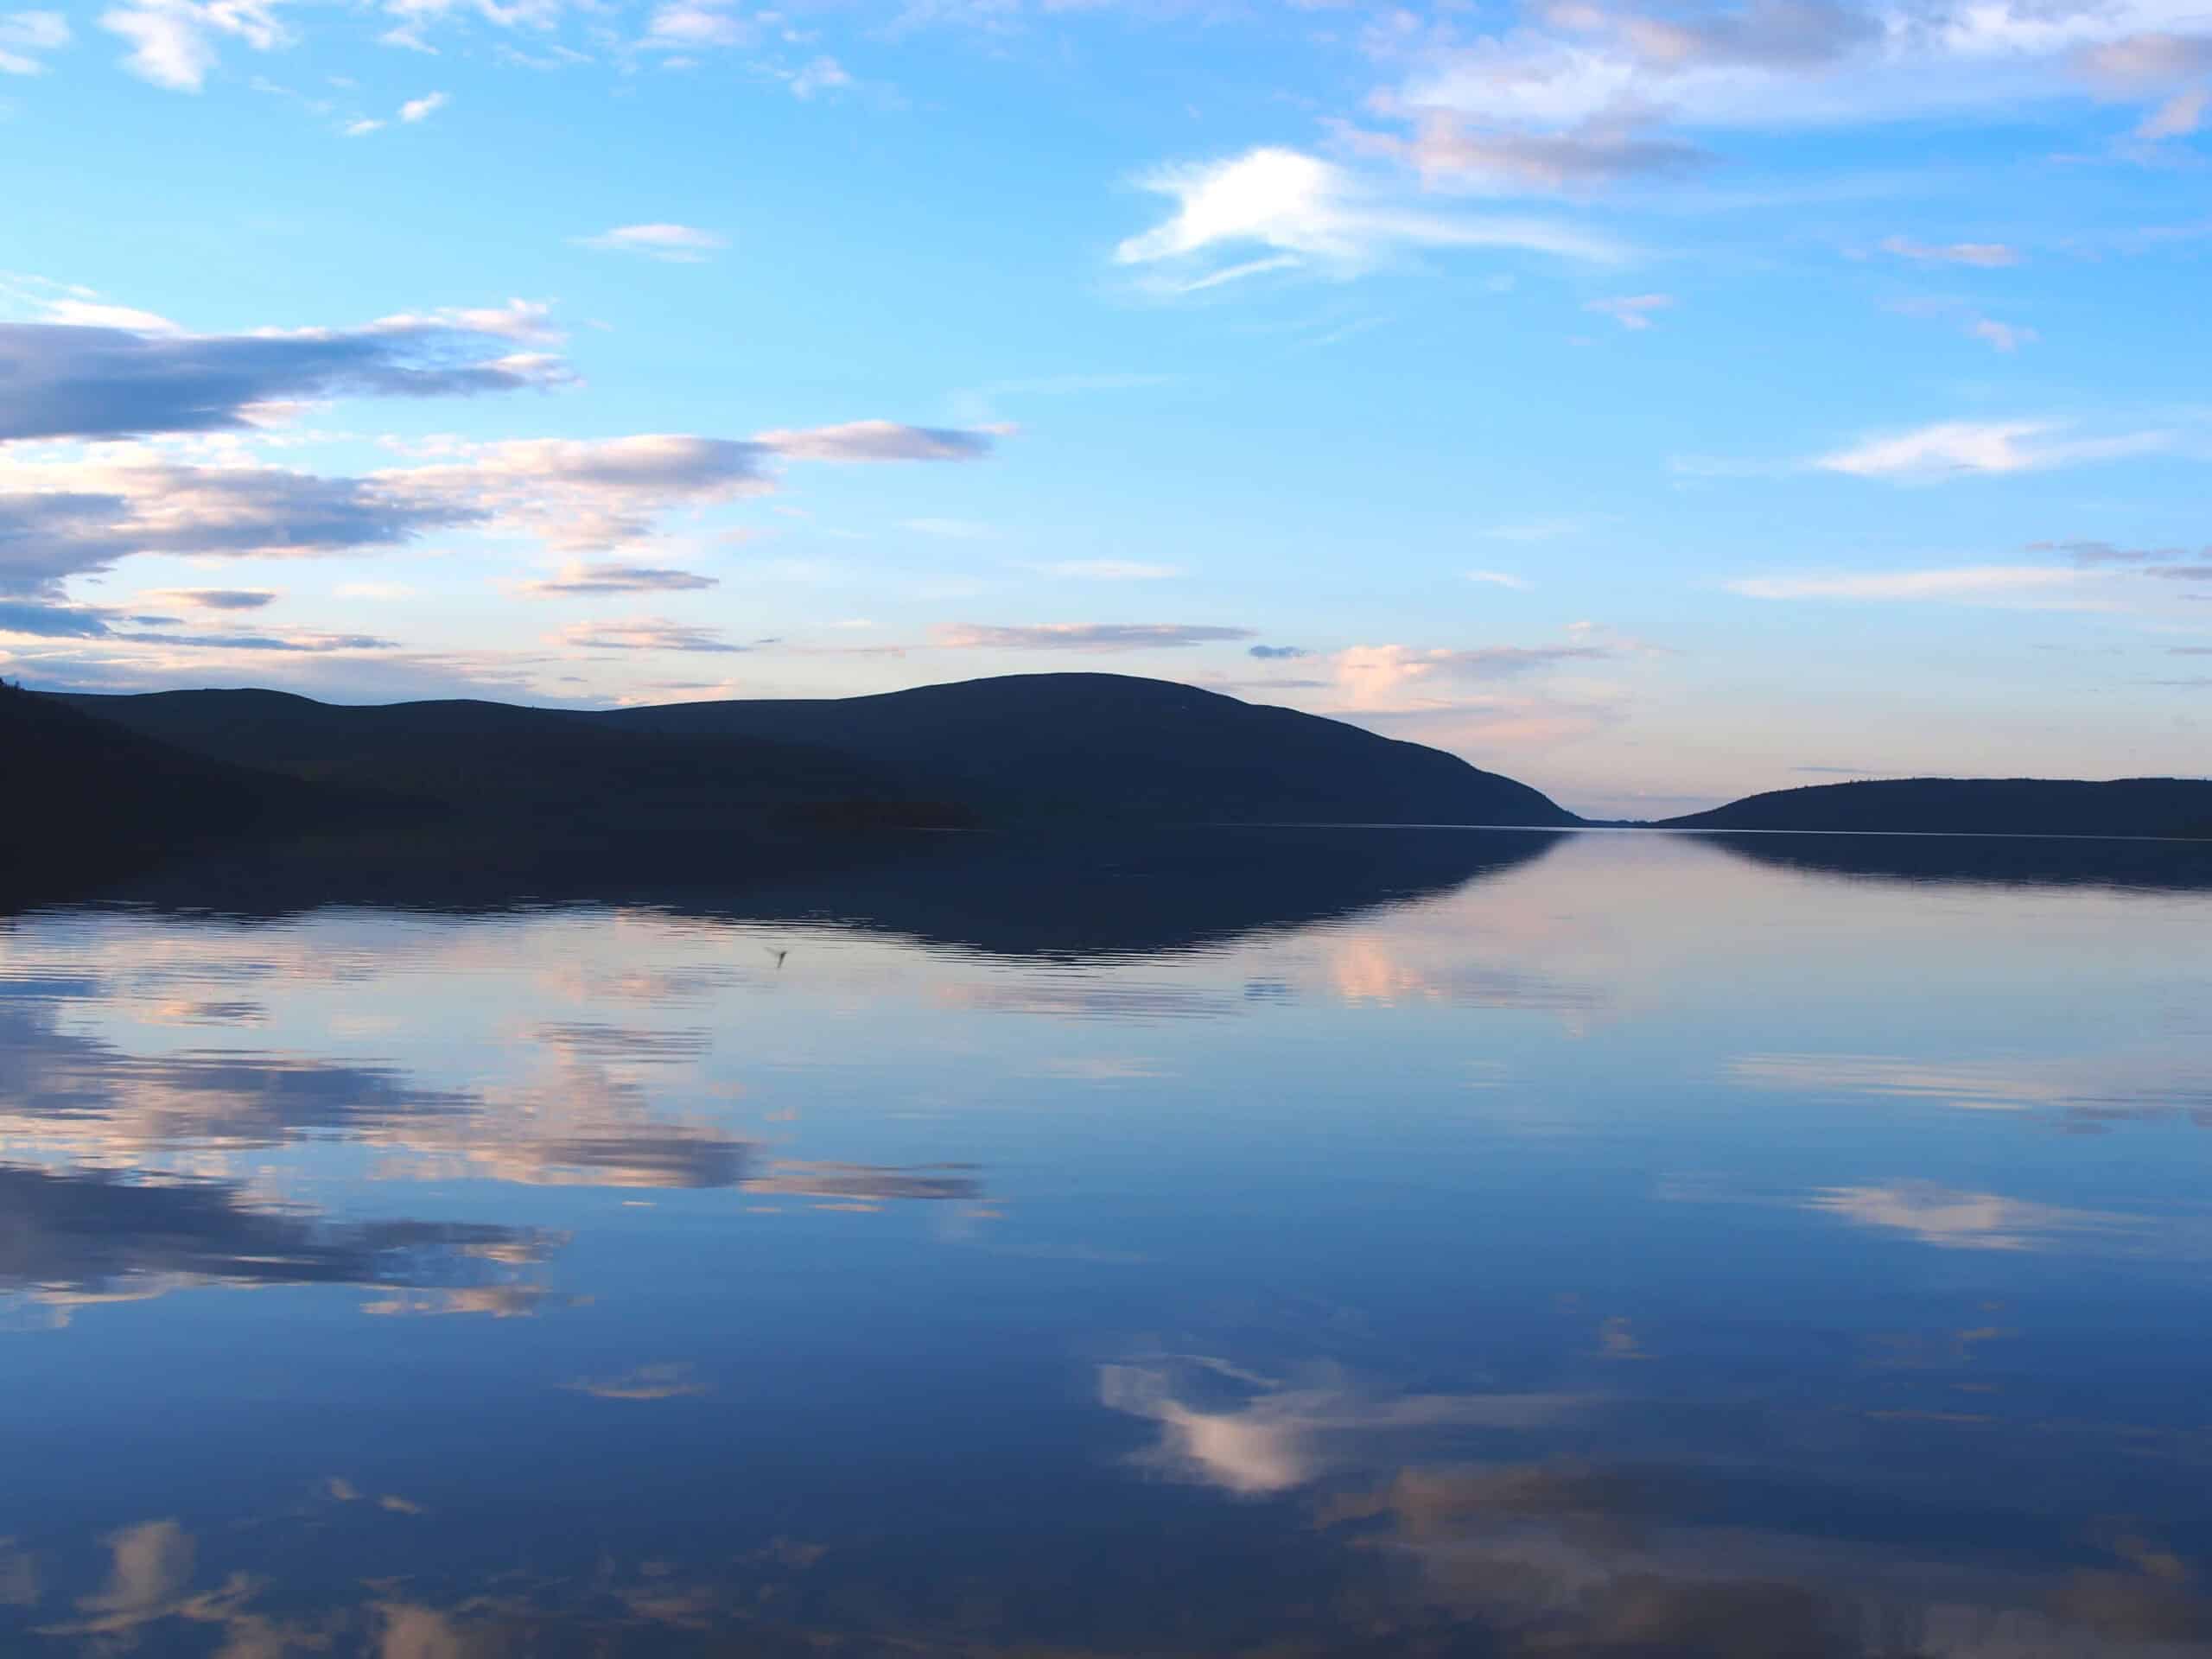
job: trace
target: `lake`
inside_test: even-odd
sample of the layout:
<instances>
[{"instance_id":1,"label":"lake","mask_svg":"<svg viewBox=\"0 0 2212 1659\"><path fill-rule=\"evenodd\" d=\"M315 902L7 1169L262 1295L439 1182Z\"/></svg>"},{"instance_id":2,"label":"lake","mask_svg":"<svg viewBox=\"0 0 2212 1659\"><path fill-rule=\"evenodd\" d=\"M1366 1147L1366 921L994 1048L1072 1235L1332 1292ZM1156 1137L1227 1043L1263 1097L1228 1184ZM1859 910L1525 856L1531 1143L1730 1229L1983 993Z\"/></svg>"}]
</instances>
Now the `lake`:
<instances>
[{"instance_id":1,"label":"lake","mask_svg":"<svg viewBox=\"0 0 2212 1659\"><path fill-rule=\"evenodd\" d=\"M0 925L0 1651L200 1656L1453 1654L2069 1656L2212 1651L2212 849L2152 844L1355 830L1199 832L1052 848L929 837L888 866L671 891L394 893L342 905L226 888L210 909L152 882L132 902L39 911Z\"/></svg>"}]
</instances>

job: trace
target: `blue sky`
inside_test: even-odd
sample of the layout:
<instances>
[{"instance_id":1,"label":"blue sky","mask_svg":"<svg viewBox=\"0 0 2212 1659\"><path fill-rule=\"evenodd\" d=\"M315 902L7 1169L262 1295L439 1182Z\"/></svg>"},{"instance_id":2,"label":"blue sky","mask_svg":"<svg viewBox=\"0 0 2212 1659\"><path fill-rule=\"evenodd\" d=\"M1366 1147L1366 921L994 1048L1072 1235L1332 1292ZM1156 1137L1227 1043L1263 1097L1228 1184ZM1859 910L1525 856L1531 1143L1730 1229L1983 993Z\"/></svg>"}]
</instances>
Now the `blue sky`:
<instances>
[{"instance_id":1,"label":"blue sky","mask_svg":"<svg viewBox=\"0 0 2212 1659\"><path fill-rule=\"evenodd\" d=\"M2212 330L2202 320L2212 226L2212 10L2178 0L1758 1L1732 7L923 3L818 4L126 0L0 19L0 671L36 685L106 690L258 683L347 701L459 695L580 703L861 692L988 673L1084 668L1175 677L1446 747L1591 811L1653 816L1751 791L1866 773L2202 774L2212 690Z\"/></svg>"}]
</instances>

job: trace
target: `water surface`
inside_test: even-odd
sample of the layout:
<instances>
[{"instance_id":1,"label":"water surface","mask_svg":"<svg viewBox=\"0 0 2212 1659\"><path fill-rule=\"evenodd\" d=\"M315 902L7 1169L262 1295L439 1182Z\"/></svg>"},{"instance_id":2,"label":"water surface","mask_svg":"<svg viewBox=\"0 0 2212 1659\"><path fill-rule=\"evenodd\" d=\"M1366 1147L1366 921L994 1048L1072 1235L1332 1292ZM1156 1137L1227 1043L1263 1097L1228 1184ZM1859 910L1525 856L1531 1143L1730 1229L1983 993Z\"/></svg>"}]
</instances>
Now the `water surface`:
<instances>
[{"instance_id":1,"label":"water surface","mask_svg":"<svg viewBox=\"0 0 2212 1659\"><path fill-rule=\"evenodd\" d=\"M782 888L441 895L441 907L308 906L293 893L47 910L0 926L0 1649L13 1654L493 1656L695 1654L2148 1655L2212 1650L2212 861L2196 850L1623 835L1230 831L1094 849L961 848Z\"/></svg>"}]
</instances>

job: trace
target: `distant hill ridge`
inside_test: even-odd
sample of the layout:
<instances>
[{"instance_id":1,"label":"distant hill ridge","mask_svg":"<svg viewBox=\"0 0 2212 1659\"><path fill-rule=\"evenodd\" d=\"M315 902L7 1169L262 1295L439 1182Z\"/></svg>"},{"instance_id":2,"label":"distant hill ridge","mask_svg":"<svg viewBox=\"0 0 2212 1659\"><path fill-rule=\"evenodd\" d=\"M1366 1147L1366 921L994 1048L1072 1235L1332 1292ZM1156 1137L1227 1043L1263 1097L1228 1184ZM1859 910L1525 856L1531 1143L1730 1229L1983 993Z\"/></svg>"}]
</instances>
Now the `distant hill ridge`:
<instances>
[{"instance_id":1,"label":"distant hill ridge","mask_svg":"<svg viewBox=\"0 0 2212 1659\"><path fill-rule=\"evenodd\" d=\"M1004 676L854 698L731 701L598 711L568 711L465 701L350 708L267 690L64 696L71 707L207 758L469 807L490 802L604 810L618 797L626 809L791 806L806 802L929 802L990 822L1075 817L1216 823L1284 821L1480 823L1557 829L1582 822L1535 790L1443 753L1331 720L1166 682L1099 673Z\"/></svg>"},{"instance_id":2,"label":"distant hill ridge","mask_svg":"<svg viewBox=\"0 0 2212 1659\"><path fill-rule=\"evenodd\" d=\"M1658 828L1717 830L2212 838L2212 780L2150 778L2099 782L2024 779L1974 779L1929 778L1852 781L1761 793L1710 810L1664 821Z\"/></svg>"}]
</instances>

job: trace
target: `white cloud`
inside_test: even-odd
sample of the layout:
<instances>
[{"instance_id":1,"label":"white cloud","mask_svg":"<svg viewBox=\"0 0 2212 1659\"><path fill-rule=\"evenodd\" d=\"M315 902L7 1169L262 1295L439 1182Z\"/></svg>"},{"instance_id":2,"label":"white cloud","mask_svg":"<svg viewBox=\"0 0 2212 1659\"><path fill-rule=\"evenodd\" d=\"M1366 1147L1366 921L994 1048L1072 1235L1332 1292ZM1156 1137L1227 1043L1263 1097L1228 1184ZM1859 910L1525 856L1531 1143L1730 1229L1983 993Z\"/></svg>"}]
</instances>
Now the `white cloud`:
<instances>
[{"instance_id":1,"label":"white cloud","mask_svg":"<svg viewBox=\"0 0 2212 1659\"><path fill-rule=\"evenodd\" d=\"M821 92L849 88L855 84L853 77L833 58L825 55L816 58L788 79L789 91L801 100L810 99Z\"/></svg>"},{"instance_id":2,"label":"white cloud","mask_svg":"<svg viewBox=\"0 0 2212 1659\"><path fill-rule=\"evenodd\" d=\"M1449 700L1435 694L1449 683L1503 679L1566 663L1610 658L1617 653L1602 645L1576 645L1532 647L1496 646L1459 650L1414 648L1401 645L1354 646L1336 653L1330 664L1337 687L1350 709L1368 714L1440 708Z\"/></svg>"},{"instance_id":3,"label":"white cloud","mask_svg":"<svg viewBox=\"0 0 2212 1659\"><path fill-rule=\"evenodd\" d=\"M41 308L44 321L63 326L124 329L143 334L182 334L179 325L162 316L142 309L77 298L66 298L43 302Z\"/></svg>"},{"instance_id":4,"label":"white cloud","mask_svg":"<svg viewBox=\"0 0 2212 1659\"><path fill-rule=\"evenodd\" d=\"M670 0L655 10L648 25L645 44L651 48L682 50L739 47L752 43L758 37L758 26L729 5L713 0Z\"/></svg>"},{"instance_id":5,"label":"white cloud","mask_svg":"<svg viewBox=\"0 0 2212 1659\"><path fill-rule=\"evenodd\" d=\"M420 123L448 105L450 101L449 94L442 92L434 92L426 95L403 104L398 111L398 118L402 122L410 124Z\"/></svg>"},{"instance_id":6,"label":"white cloud","mask_svg":"<svg viewBox=\"0 0 2212 1659\"><path fill-rule=\"evenodd\" d=\"M253 50L268 51L289 43L291 37L275 16L276 0L136 0L101 13L99 27L125 40L131 48L123 62L130 73L157 86L180 91L199 92L217 60L217 40L224 35L244 40Z\"/></svg>"},{"instance_id":7,"label":"white cloud","mask_svg":"<svg viewBox=\"0 0 2212 1659\"><path fill-rule=\"evenodd\" d=\"M558 344L566 338L565 333L551 322L551 303L512 297L500 307L443 307L425 314L401 314L380 319L371 327L375 330L397 331L442 327L539 344Z\"/></svg>"},{"instance_id":8,"label":"white cloud","mask_svg":"<svg viewBox=\"0 0 2212 1659\"><path fill-rule=\"evenodd\" d=\"M1966 474L2007 474L2155 453L2171 448L2171 434L2151 431L2094 437L2068 437L2063 423L2043 421L1941 423L1903 433L1877 437L1818 458L1811 463L1817 469L1866 478L1914 481Z\"/></svg>"},{"instance_id":9,"label":"white cloud","mask_svg":"<svg viewBox=\"0 0 2212 1659\"><path fill-rule=\"evenodd\" d=\"M72 32L65 16L54 11L29 10L0 15L0 73L27 76L42 73L47 67L38 55L63 48L72 41Z\"/></svg>"},{"instance_id":10,"label":"white cloud","mask_svg":"<svg viewBox=\"0 0 2212 1659\"><path fill-rule=\"evenodd\" d=\"M1918 263L1953 264L1986 269L2012 267L2022 262L2018 250L2003 244L1963 242L1936 245L1920 243L1902 236L1891 236L1880 244L1884 251Z\"/></svg>"},{"instance_id":11,"label":"white cloud","mask_svg":"<svg viewBox=\"0 0 2212 1659\"><path fill-rule=\"evenodd\" d=\"M1467 580L1473 582L1515 590L1527 590L1532 586L1526 579L1509 573L1487 570L1477 570L1467 572Z\"/></svg>"},{"instance_id":12,"label":"white cloud","mask_svg":"<svg viewBox=\"0 0 2212 1659\"><path fill-rule=\"evenodd\" d=\"M1654 313L1673 307L1676 301L1670 296L1656 292L1637 296L1601 298L1586 302L1583 308L1586 311L1608 316L1630 331L1649 328Z\"/></svg>"},{"instance_id":13,"label":"white cloud","mask_svg":"<svg viewBox=\"0 0 2212 1659\"><path fill-rule=\"evenodd\" d=\"M1725 583L1728 590L1745 596L1770 600L1832 599L1879 601L1977 601L2080 588L2084 580L2083 572L2064 567L1984 565L1910 571L1777 576L1743 579Z\"/></svg>"},{"instance_id":14,"label":"white cloud","mask_svg":"<svg viewBox=\"0 0 2212 1659\"><path fill-rule=\"evenodd\" d=\"M354 120L346 124L342 130L346 137L364 137L384 129L387 124L382 119L365 118Z\"/></svg>"},{"instance_id":15,"label":"white cloud","mask_svg":"<svg viewBox=\"0 0 2212 1659\"><path fill-rule=\"evenodd\" d=\"M1338 276L1353 275L1408 249L1510 248L1597 262L1618 258L1619 249L1602 237L1550 220L1446 213L1406 199L1344 168L1294 149L1264 146L1223 161L1160 168L1138 181L1145 189L1173 200L1176 210L1166 221L1117 245L1114 257L1120 265L1166 267L1170 291L1191 292L1274 270L1309 266Z\"/></svg>"},{"instance_id":16,"label":"white cloud","mask_svg":"<svg viewBox=\"0 0 2212 1659\"><path fill-rule=\"evenodd\" d=\"M618 227L579 240L579 245L609 251L637 252L669 263L702 263L713 253L728 246L728 238L717 232L676 223L648 223Z\"/></svg>"},{"instance_id":17,"label":"white cloud","mask_svg":"<svg viewBox=\"0 0 2212 1659\"><path fill-rule=\"evenodd\" d=\"M1984 340L2000 352L2009 353L2016 351L2020 345L2036 342L2040 337L2035 329L1986 318L1977 318L1969 324L1967 331L1972 336Z\"/></svg>"}]
</instances>

